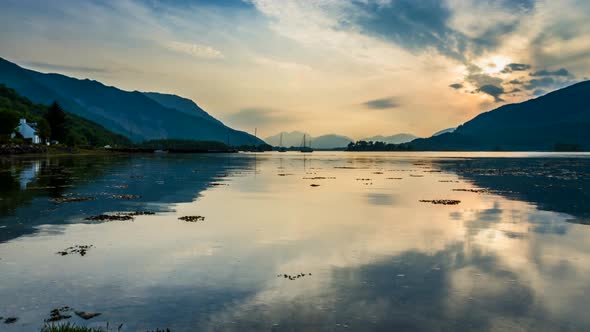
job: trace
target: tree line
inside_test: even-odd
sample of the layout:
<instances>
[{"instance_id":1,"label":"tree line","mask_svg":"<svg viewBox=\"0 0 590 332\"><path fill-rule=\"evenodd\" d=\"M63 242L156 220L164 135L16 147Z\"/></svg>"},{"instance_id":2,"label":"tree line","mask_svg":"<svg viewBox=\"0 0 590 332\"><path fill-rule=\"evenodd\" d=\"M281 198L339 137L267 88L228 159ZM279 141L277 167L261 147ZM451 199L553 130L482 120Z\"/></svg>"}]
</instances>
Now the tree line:
<instances>
[{"instance_id":1,"label":"tree line","mask_svg":"<svg viewBox=\"0 0 590 332\"><path fill-rule=\"evenodd\" d=\"M372 141L368 141L360 140L362 141L352 142L348 144L346 151L410 151L414 149L408 144L392 144L379 141L374 142Z\"/></svg>"}]
</instances>

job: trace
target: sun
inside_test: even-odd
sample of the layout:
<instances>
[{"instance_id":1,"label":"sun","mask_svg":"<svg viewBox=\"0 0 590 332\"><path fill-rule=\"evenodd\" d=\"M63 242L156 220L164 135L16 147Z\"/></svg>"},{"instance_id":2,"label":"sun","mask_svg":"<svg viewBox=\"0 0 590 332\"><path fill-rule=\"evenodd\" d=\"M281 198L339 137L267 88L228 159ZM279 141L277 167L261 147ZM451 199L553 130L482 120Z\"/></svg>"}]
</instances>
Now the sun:
<instances>
[{"instance_id":1,"label":"sun","mask_svg":"<svg viewBox=\"0 0 590 332\"><path fill-rule=\"evenodd\" d=\"M496 55L490 57L482 58L479 62L478 60L478 65L481 67L483 72L487 74L497 74L501 72L506 66L511 63L511 59L508 57L500 55Z\"/></svg>"}]
</instances>

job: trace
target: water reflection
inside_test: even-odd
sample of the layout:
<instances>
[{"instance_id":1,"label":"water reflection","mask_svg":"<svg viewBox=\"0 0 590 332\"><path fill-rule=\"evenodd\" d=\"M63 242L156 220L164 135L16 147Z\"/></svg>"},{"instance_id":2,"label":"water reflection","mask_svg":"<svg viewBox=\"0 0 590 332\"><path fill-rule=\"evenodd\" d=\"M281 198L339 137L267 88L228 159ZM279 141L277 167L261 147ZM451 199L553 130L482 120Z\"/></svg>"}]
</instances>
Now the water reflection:
<instances>
[{"instance_id":1,"label":"water reflection","mask_svg":"<svg viewBox=\"0 0 590 332\"><path fill-rule=\"evenodd\" d=\"M1 219L3 242L0 246L0 316L19 316L18 323L0 327L9 331L29 331L37 329L52 308L68 305L78 309L103 313L93 324L125 322L124 332L168 327L175 331L214 330L508 330L588 330L590 323L584 304L589 301L590 231L586 225L567 222L584 217L586 207L576 208L563 199L551 201L552 196L572 192L587 193L587 175L590 159L515 159L441 158L425 155L317 153L304 157L297 153L217 156L113 157L91 161L81 159L40 161L38 174L21 190L19 170L30 169L30 162L4 164L0 177L9 185L2 197L19 196ZM148 210L159 212L152 216L137 216L134 222L88 223L82 217L106 212ZM54 253L74 244L94 244L87 256L59 256ZM61 204L50 203L47 198L68 195L96 195L95 201ZM421 199L460 199L460 205L442 206L420 203ZM177 219L186 215L205 215L205 222L188 223ZM138 200L120 200L109 198L112 193L142 195ZM13 233L15 220L29 228L25 232ZM52 176L62 181L59 186L44 184ZM307 274L305 278L287 279L283 275Z\"/></svg>"},{"instance_id":2,"label":"water reflection","mask_svg":"<svg viewBox=\"0 0 590 332\"><path fill-rule=\"evenodd\" d=\"M215 156L176 156L169 158L146 156L131 158L119 156L68 157L50 158L39 160L2 160L0 176L0 225L4 226L0 235L0 242L35 232L38 225L80 222L86 217L112 211L164 211L169 208L169 204L192 201L204 190L230 174L251 171L253 158L236 158ZM58 204L50 199L62 198L89 197L94 199L82 202Z\"/></svg>"},{"instance_id":3,"label":"water reflection","mask_svg":"<svg viewBox=\"0 0 590 332\"><path fill-rule=\"evenodd\" d=\"M590 164L586 158L566 158L475 158L439 161L435 164L444 170L456 173L478 187L490 189L505 197L530 202L537 205L540 209L568 213L575 217L570 222L590 224Z\"/></svg>"}]
</instances>

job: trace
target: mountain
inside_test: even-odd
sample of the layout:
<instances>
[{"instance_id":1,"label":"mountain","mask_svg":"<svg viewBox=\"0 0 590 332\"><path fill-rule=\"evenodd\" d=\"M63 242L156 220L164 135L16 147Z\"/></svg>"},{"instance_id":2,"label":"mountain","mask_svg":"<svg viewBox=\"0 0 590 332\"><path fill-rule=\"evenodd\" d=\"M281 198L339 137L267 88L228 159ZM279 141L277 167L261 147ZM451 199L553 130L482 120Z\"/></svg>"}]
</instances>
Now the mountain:
<instances>
[{"instance_id":1,"label":"mountain","mask_svg":"<svg viewBox=\"0 0 590 332\"><path fill-rule=\"evenodd\" d=\"M431 137L438 136L446 133L450 133L454 132L457 128L455 127L451 127L453 128L449 128L441 130L433 134Z\"/></svg>"},{"instance_id":2,"label":"mountain","mask_svg":"<svg viewBox=\"0 0 590 332\"><path fill-rule=\"evenodd\" d=\"M0 83L4 84L36 103L48 104L54 101L59 102L65 110L97 123L116 133L124 135L135 141L154 139L184 139L228 142L232 145L254 145L263 144L263 141L244 132L231 129L213 118L196 105L181 97L170 95L126 91L87 79L82 80L58 74L46 74L22 68L15 64L0 58Z\"/></svg>"},{"instance_id":3,"label":"mountain","mask_svg":"<svg viewBox=\"0 0 590 332\"><path fill-rule=\"evenodd\" d=\"M292 147L290 146L298 147L302 145L304 133L309 139L310 135L299 131L294 131L292 132L284 132L268 137L264 139L267 143L273 146L280 146L280 140L281 134L283 135L282 142L284 147Z\"/></svg>"},{"instance_id":4,"label":"mountain","mask_svg":"<svg viewBox=\"0 0 590 332\"><path fill-rule=\"evenodd\" d=\"M181 97L176 95L153 92L144 92L142 93L165 107L175 109L182 112L186 114L195 116L215 122L219 124L223 124L221 122L213 117L201 108L193 101L189 99Z\"/></svg>"},{"instance_id":5,"label":"mountain","mask_svg":"<svg viewBox=\"0 0 590 332\"><path fill-rule=\"evenodd\" d=\"M70 137L74 144L81 145L101 146L110 145L120 145L127 146L132 143L124 136L116 134L93 122L70 113L66 113L66 121ZM30 123L35 122L39 124L44 122L48 126L44 117L47 112L47 106L39 104L35 104L26 98L19 95L12 89L0 84L0 112L7 111L15 112L19 118L24 118Z\"/></svg>"},{"instance_id":6,"label":"mountain","mask_svg":"<svg viewBox=\"0 0 590 332\"><path fill-rule=\"evenodd\" d=\"M384 142L390 144L399 144L409 142L419 137L416 136L411 134L403 133L398 134L389 136L385 136L379 135L362 139L363 141L367 141L367 142L371 141L376 142Z\"/></svg>"},{"instance_id":7,"label":"mountain","mask_svg":"<svg viewBox=\"0 0 590 332\"><path fill-rule=\"evenodd\" d=\"M332 134L323 135L318 137L312 138L312 147L315 149L326 149L345 148L349 143L353 141L351 138L344 136Z\"/></svg>"},{"instance_id":8,"label":"mountain","mask_svg":"<svg viewBox=\"0 0 590 332\"><path fill-rule=\"evenodd\" d=\"M561 150L590 150L590 81L585 81L521 103L505 105L494 110L479 115L460 126L453 132L425 139L417 139L408 144L414 150L484 150L544 151Z\"/></svg>"},{"instance_id":9,"label":"mountain","mask_svg":"<svg viewBox=\"0 0 590 332\"><path fill-rule=\"evenodd\" d=\"M298 147L302 145L304 133L306 135L307 145L311 139L311 146L315 149L327 149L344 148L353 140L348 137L340 135L330 134L314 137L306 133L298 131L291 132L282 132L283 138L283 147ZM275 146L280 146L281 133L265 138L265 141L269 144Z\"/></svg>"}]
</instances>

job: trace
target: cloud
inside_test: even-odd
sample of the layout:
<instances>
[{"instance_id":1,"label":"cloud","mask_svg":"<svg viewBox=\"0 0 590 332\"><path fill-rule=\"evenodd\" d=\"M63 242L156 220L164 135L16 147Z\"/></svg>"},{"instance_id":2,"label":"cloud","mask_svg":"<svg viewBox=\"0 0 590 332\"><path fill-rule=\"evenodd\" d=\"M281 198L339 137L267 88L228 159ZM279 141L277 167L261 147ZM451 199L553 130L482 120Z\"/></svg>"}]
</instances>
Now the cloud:
<instances>
[{"instance_id":1,"label":"cloud","mask_svg":"<svg viewBox=\"0 0 590 332\"><path fill-rule=\"evenodd\" d=\"M464 36L450 28L447 23L452 16L452 12L445 2L437 0L425 0L421 1L405 0L398 0L394 1L366 1L357 3L358 10L361 14L351 18L354 24L358 25L363 33L391 41L411 50L423 50L429 48L433 48L445 55L457 59L462 59L466 41Z\"/></svg>"},{"instance_id":2,"label":"cloud","mask_svg":"<svg viewBox=\"0 0 590 332\"><path fill-rule=\"evenodd\" d=\"M178 52L187 54L197 58L206 59L223 59L224 57L221 51L207 45L195 44L173 41L166 45L168 49Z\"/></svg>"},{"instance_id":3,"label":"cloud","mask_svg":"<svg viewBox=\"0 0 590 332\"><path fill-rule=\"evenodd\" d=\"M459 83L455 83L448 86L454 89L459 89L463 88L463 84Z\"/></svg>"},{"instance_id":4,"label":"cloud","mask_svg":"<svg viewBox=\"0 0 590 332\"><path fill-rule=\"evenodd\" d=\"M251 128L257 127L259 128L271 125L282 124L286 122L295 120L292 116L284 114L283 112L268 108L264 108L245 108L235 113L229 115L225 117L225 120L232 125Z\"/></svg>"},{"instance_id":5,"label":"cloud","mask_svg":"<svg viewBox=\"0 0 590 332\"><path fill-rule=\"evenodd\" d=\"M561 76L565 77L572 76L572 75L567 69L563 68L561 68L561 69L553 71L546 70L542 70L535 72L531 73L530 76Z\"/></svg>"},{"instance_id":6,"label":"cloud","mask_svg":"<svg viewBox=\"0 0 590 332\"><path fill-rule=\"evenodd\" d=\"M483 73L479 67L475 66L470 66L469 70L469 74L465 77L466 81L470 82L478 88L487 85L495 85L499 86L503 83L503 79L498 77L493 76L489 74Z\"/></svg>"},{"instance_id":7,"label":"cloud","mask_svg":"<svg viewBox=\"0 0 590 332\"><path fill-rule=\"evenodd\" d=\"M37 68L41 70L46 70L60 72L76 72L97 73L105 73L110 71L105 68L92 67L67 65L50 63L40 62L36 62L23 62L24 65Z\"/></svg>"},{"instance_id":8,"label":"cloud","mask_svg":"<svg viewBox=\"0 0 590 332\"><path fill-rule=\"evenodd\" d=\"M510 73L516 71L525 71L530 69L531 67L530 65L526 64L515 63L511 63L507 65L506 65L504 69L500 72L505 73Z\"/></svg>"},{"instance_id":9,"label":"cloud","mask_svg":"<svg viewBox=\"0 0 590 332\"><path fill-rule=\"evenodd\" d=\"M391 41L407 49L414 51L427 51L434 48L441 54L459 61L468 61L470 57L479 55L487 51L496 50L502 43L504 37L517 30L521 23L520 16L532 11L535 6L535 0L506 0L481 2L466 0L462 1L454 0L449 1L431 0L366 0L355 1L357 9L351 11L355 14L342 20L344 26L353 25L365 34L374 36Z\"/></svg>"},{"instance_id":10,"label":"cloud","mask_svg":"<svg viewBox=\"0 0 590 332\"><path fill-rule=\"evenodd\" d=\"M478 92L481 92L489 95L493 97L494 97L495 102L500 102L504 101L500 96L504 93L504 89L502 87L494 85L489 84L483 86L478 89Z\"/></svg>"},{"instance_id":11,"label":"cloud","mask_svg":"<svg viewBox=\"0 0 590 332\"><path fill-rule=\"evenodd\" d=\"M389 98L384 98L372 100L366 102L362 104L367 108L376 110L389 109L400 107L400 103L396 97L387 97Z\"/></svg>"},{"instance_id":12,"label":"cloud","mask_svg":"<svg viewBox=\"0 0 590 332\"><path fill-rule=\"evenodd\" d=\"M556 81L554 78L550 77L544 77L537 79L533 79L524 84L525 89L529 90L533 90L540 87L550 87L554 85L555 85Z\"/></svg>"}]
</instances>

